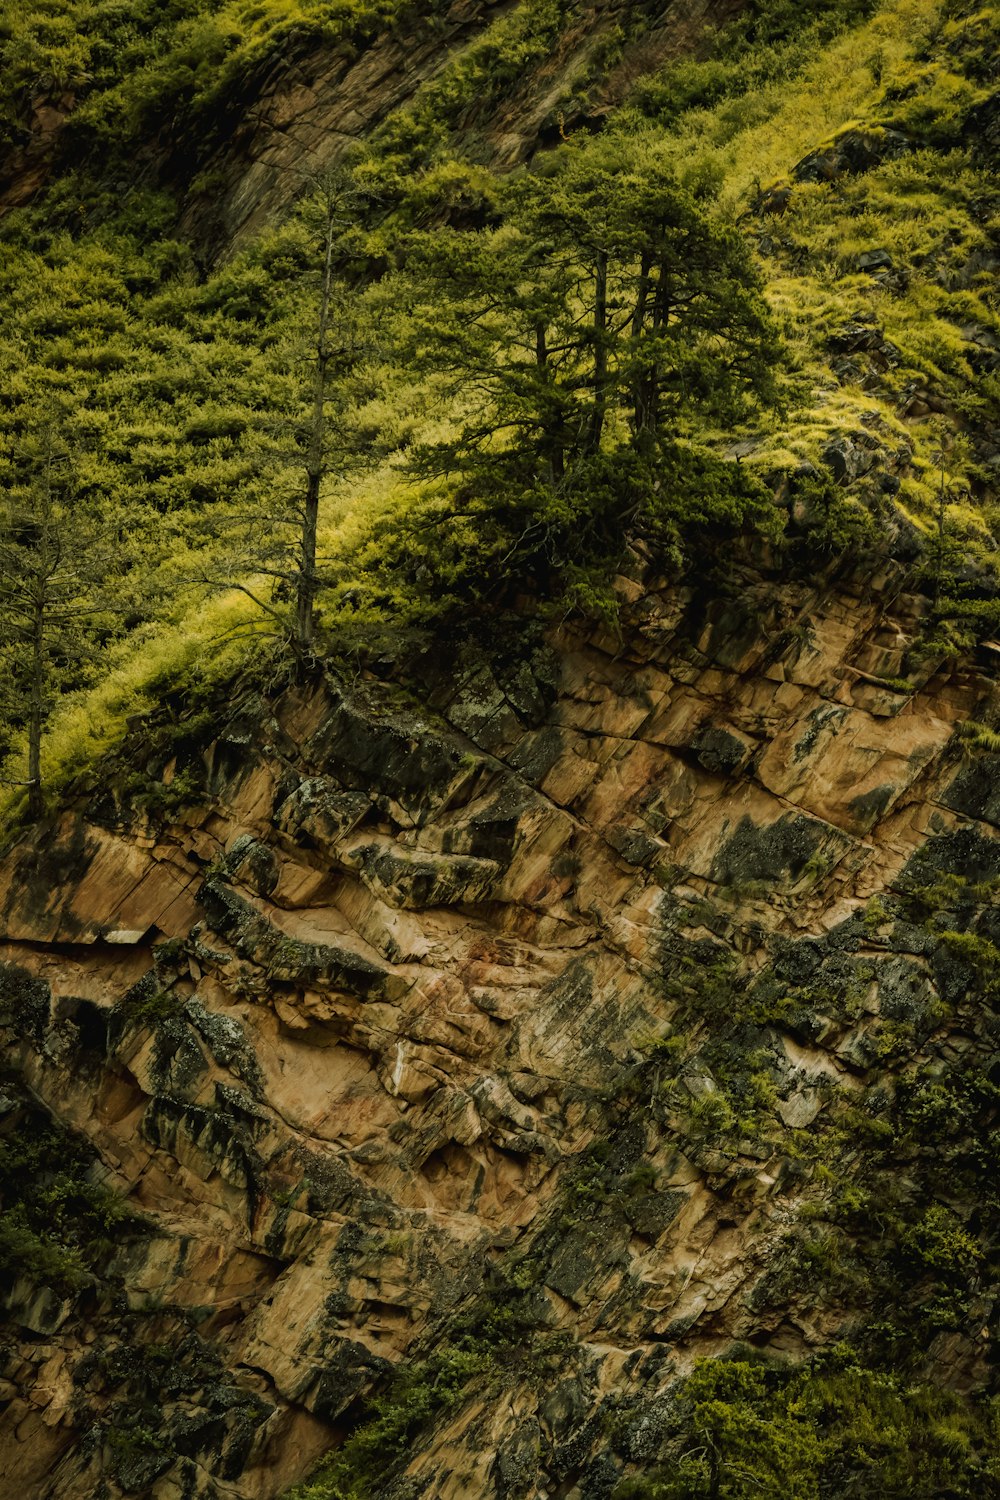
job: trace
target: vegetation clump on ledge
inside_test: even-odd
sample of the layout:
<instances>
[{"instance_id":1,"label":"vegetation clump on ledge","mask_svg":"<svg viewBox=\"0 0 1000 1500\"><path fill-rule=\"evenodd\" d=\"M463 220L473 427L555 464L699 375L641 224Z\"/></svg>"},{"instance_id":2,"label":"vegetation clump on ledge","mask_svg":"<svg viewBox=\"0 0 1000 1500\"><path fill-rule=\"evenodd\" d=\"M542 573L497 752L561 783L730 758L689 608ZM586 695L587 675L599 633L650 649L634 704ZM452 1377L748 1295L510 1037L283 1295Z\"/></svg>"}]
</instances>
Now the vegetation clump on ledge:
<instances>
[{"instance_id":1,"label":"vegetation clump on ledge","mask_svg":"<svg viewBox=\"0 0 1000 1500\"><path fill-rule=\"evenodd\" d=\"M989 452L997 321L987 285L997 196L972 121L988 100L997 21L989 8L926 0L757 2L689 57L638 79L596 137L581 128L597 62L551 108L564 141L504 176L489 170L484 136L461 125L488 99L513 98L571 24L577 7L532 0L490 21L337 169L303 167L298 206L225 263L207 268L180 228L184 189L176 156L154 157L123 194L113 153L87 140L122 141L170 111L180 134L295 49L362 46L391 26L440 26L435 8L308 3L129 11L101 0L16 5L4 22L5 112L13 155L31 145L32 100L64 101L62 144L42 189L0 223L0 291L9 310L0 347L9 392L0 416L0 469L7 492L0 542L8 801L41 812L46 784L114 740L122 720L189 658L257 634L288 639L298 657L353 654L526 598L606 616L617 608L607 585L629 539L641 538L660 568L696 578L725 571L724 552L750 535L812 569L887 548L910 560L931 600L925 658L958 654L999 620ZM600 53L610 68L642 34L640 19ZM853 129L869 141L863 162L839 150ZM829 164L829 178L792 173L810 154ZM233 669L229 644L216 676Z\"/></svg>"}]
</instances>

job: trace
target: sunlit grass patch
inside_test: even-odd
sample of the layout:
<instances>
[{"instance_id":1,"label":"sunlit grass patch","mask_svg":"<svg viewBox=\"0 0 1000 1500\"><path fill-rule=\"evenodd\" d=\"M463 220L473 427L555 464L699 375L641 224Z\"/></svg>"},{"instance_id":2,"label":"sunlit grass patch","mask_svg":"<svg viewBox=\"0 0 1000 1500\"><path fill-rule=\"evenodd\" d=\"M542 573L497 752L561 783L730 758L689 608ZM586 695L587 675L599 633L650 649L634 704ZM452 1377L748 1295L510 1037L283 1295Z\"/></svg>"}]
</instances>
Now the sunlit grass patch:
<instances>
[{"instance_id":1,"label":"sunlit grass patch","mask_svg":"<svg viewBox=\"0 0 1000 1500\"><path fill-rule=\"evenodd\" d=\"M54 708L43 743L42 774L48 788L57 792L69 779L120 743L129 724L154 710L164 691L183 689L194 703L235 672L246 653L246 641L239 628L253 623L259 614L249 599L232 590L215 598L200 599L171 623L143 627L108 650L101 677L91 686L67 696ZM18 786L0 786L0 836L15 822L25 795ZM23 774L19 744L4 766L7 780L17 782Z\"/></svg>"}]
</instances>

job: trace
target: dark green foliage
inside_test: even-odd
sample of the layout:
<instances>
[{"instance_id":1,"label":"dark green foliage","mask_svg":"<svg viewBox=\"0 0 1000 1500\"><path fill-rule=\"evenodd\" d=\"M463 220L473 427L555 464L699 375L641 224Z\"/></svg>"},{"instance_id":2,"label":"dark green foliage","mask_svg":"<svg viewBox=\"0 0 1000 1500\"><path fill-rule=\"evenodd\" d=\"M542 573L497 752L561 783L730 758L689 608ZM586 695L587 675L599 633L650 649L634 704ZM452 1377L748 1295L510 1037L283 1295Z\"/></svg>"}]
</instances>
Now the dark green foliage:
<instances>
[{"instance_id":1,"label":"dark green foliage","mask_svg":"<svg viewBox=\"0 0 1000 1500\"><path fill-rule=\"evenodd\" d=\"M447 476L449 487L379 535L379 553L391 569L405 567L415 588L455 602L495 598L499 581L591 600L631 537L647 540L657 557L675 568L702 547L747 529L779 529L767 488L734 464L724 464L691 437L698 422L732 423L757 403L774 402L779 343L746 248L735 233L703 210L651 150L637 161L634 144L610 140L562 149L506 192L502 226L477 233L440 230L408 241L406 273L389 293L408 308L403 332L420 364L438 378L454 403L456 434L417 451L423 473Z\"/></svg>"},{"instance_id":2,"label":"dark green foliage","mask_svg":"<svg viewBox=\"0 0 1000 1500\"><path fill-rule=\"evenodd\" d=\"M346 1440L308 1482L290 1492L287 1500L368 1500L378 1494L393 1466L404 1460L418 1434L467 1399L473 1391L495 1386L515 1369L536 1377L560 1344L559 1336L538 1334L548 1306L541 1291L542 1263L537 1255L527 1255L508 1266L502 1262L488 1271L480 1290L447 1319L431 1352L403 1363L393 1373L384 1388L351 1413L354 1422Z\"/></svg>"},{"instance_id":3,"label":"dark green foliage","mask_svg":"<svg viewBox=\"0 0 1000 1500\"><path fill-rule=\"evenodd\" d=\"M116 1007L115 1018L128 1029L154 1029L183 1015L186 998L161 985L154 972L146 981L141 981L129 990Z\"/></svg>"},{"instance_id":4,"label":"dark green foliage","mask_svg":"<svg viewBox=\"0 0 1000 1500\"><path fill-rule=\"evenodd\" d=\"M678 573L710 554L711 548L753 527L770 528L776 522L768 491L745 470L678 444L653 464L625 451L596 454L576 462L572 476L555 487L530 475L521 449L476 462L476 472L453 487L416 495L402 512L390 512L377 519L339 595L348 595L352 612L363 599L395 610L399 623L509 604L519 595L532 594L539 608L576 606L591 617L615 609L607 584L630 538L644 536L661 566ZM337 627L350 626L350 614Z\"/></svg>"},{"instance_id":5,"label":"dark green foliage","mask_svg":"<svg viewBox=\"0 0 1000 1500\"><path fill-rule=\"evenodd\" d=\"M75 494L114 531L126 596L121 616L102 624L98 648L112 648L166 608L197 608L196 579L244 590L255 603L228 627L241 636L293 628L301 657L310 654L318 604L328 627L317 648L368 659L429 638L445 619L540 601L615 620L609 578L631 544L669 572L731 584L731 551L743 538L788 539L781 560L826 568L885 544L894 504L875 490L839 489L806 464L793 474L789 524L773 503L768 465L725 463L717 455L748 419L768 431L783 345L762 296L761 258L711 199L723 176L722 162L675 163L667 130L697 107L712 106L719 140L742 127L743 105L800 79L828 42L873 13L869 0L761 0L638 90L594 140L590 92L620 57L638 66L645 11L607 27L542 128L565 143L505 177L481 165L497 147L490 112L577 44L581 13L569 0L527 0L484 24L401 109L388 115L351 168L356 225L336 256L336 281L353 294L373 277L384 279L357 319L390 329L398 361L366 345L332 403L327 432L348 437L344 454L327 455L319 502L296 481L316 428L315 371L301 337L316 290L316 204L213 270L177 230L182 199L150 187L162 166L176 183L227 137L263 79L320 51L359 48L396 27L424 37L443 22L437 0L263 0L256 6L105 0L15 0L3 17L6 117L11 139L23 140L29 99L74 97L53 172L31 206L10 211L0 227L0 289L9 312L0 346L8 393L0 411L0 466L15 464L24 433L55 400L66 410L65 442L78 456ZM994 627L991 568L962 572L972 541L956 532L933 556L936 623L922 651L956 652ZM987 76L992 23L952 15L935 33L953 68ZM341 484L360 448L394 465L388 502ZM149 172L123 194L114 149L156 135ZM881 196L911 195L920 218L935 166L885 184ZM28 721L20 687L10 713L10 780L22 779L18 739ZM315 561L302 567L300 511L322 506ZM795 229L768 253L783 264L815 253ZM941 368L968 373L965 347L954 329ZM175 795L149 789L150 808L170 812L188 788L178 780ZM98 674L94 657L67 664L67 686ZM988 406L990 374L977 383L975 423ZM402 459L436 481L406 487ZM963 298L955 316L981 318L980 302ZM984 235L971 221L962 232L974 250ZM851 214L867 212L860 184Z\"/></svg>"},{"instance_id":6,"label":"dark green foliage","mask_svg":"<svg viewBox=\"0 0 1000 1500\"><path fill-rule=\"evenodd\" d=\"M28 1104L7 1118L0 1140L0 1268L12 1276L21 1275L61 1293L73 1293L92 1283L109 1255L128 1237L142 1232L143 1223L112 1191L93 1179L95 1156L87 1144Z\"/></svg>"},{"instance_id":7,"label":"dark green foliage","mask_svg":"<svg viewBox=\"0 0 1000 1500\"><path fill-rule=\"evenodd\" d=\"M920 1500L960 1499L1000 1495L1000 1470L996 1450L999 1413L995 1402L978 1402L864 1367L847 1346L796 1370L735 1359L703 1362L674 1392L661 1471L619 1485L615 1500L747 1500L764 1495L796 1500L885 1500L888 1496Z\"/></svg>"},{"instance_id":8,"label":"dark green foliage","mask_svg":"<svg viewBox=\"0 0 1000 1500\"><path fill-rule=\"evenodd\" d=\"M191 767L179 770L168 783L139 771L132 772L117 788L123 801L154 817L168 817L197 801L204 795L203 778Z\"/></svg>"},{"instance_id":9,"label":"dark green foliage","mask_svg":"<svg viewBox=\"0 0 1000 1500\"><path fill-rule=\"evenodd\" d=\"M368 1500L379 1493L388 1467L403 1454L416 1432L468 1395L470 1384L490 1370L490 1354L484 1350L446 1348L400 1371L387 1392L372 1399L369 1417L310 1481L290 1492L287 1500Z\"/></svg>"},{"instance_id":10,"label":"dark green foliage","mask_svg":"<svg viewBox=\"0 0 1000 1500\"><path fill-rule=\"evenodd\" d=\"M716 1022L731 1017L743 979L735 956L727 946L706 942L696 945L666 947L664 953L664 989L667 996L678 1005L678 1019L683 1022L706 1020Z\"/></svg>"},{"instance_id":11,"label":"dark green foliage","mask_svg":"<svg viewBox=\"0 0 1000 1500\"><path fill-rule=\"evenodd\" d=\"M848 498L830 476L813 474L796 481L794 487L794 514L788 537L792 552L810 563L874 549L878 533L877 524L869 510Z\"/></svg>"},{"instance_id":12,"label":"dark green foliage","mask_svg":"<svg viewBox=\"0 0 1000 1500\"><path fill-rule=\"evenodd\" d=\"M773 369L781 348L762 296L760 278L739 235L702 209L653 148L642 151L633 140L612 138L564 147L510 186L503 227L477 235L440 233L411 241L408 260L416 302L414 337L435 367L453 376L457 389L475 397L476 413L442 456L455 460L516 449L527 475L556 488L581 462L601 452L606 433L613 445L650 459L685 431L694 416L732 422L756 402L776 400Z\"/></svg>"},{"instance_id":13,"label":"dark green foliage","mask_svg":"<svg viewBox=\"0 0 1000 1500\"><path fill-rule=\"evenodd\" d=\"M305 328L315 335L320 294L315 285L332 219L305 203L299 218L201 285L195 283L190 248L156 236L164 226L157 199L143 195L149 218L132 223L132 208L95 227L63 233L33 209L7 217L0 233L0 292L11 309L0 338L0 366L10 376L0 415L0 471L8 497L0 523L0 621L6 682L1 707L11 737L10 780L39 785L39 739L62 694L90 682L122 639L146 642L151 619L208 588L241 590L262 601L260 622L242 622L243 631L294 633L290 599L301 573L316 590L316 561L302 565L304 468L323 473L342 457L351 429L342 412L317 438L314 366L302 344ZM347 318L326 285L329 334L324 344L323 411L333 418ZM179 805L194 788L182 773L172 790L148 793L164 812ZM28 768L21 766L20 740L27 740ZM311 620L310 599L296 614Z\"/></svg>"}]
</instances>

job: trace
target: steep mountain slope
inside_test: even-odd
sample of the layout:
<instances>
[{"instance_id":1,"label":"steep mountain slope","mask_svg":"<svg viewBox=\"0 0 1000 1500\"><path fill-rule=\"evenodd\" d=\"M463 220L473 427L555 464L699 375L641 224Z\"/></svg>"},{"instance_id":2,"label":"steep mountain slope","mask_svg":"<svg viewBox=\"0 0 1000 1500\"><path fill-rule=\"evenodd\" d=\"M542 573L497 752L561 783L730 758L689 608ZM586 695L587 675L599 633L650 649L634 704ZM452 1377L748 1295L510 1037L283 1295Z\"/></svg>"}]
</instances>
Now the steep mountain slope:
<instances>
[{"instance_id":1,"label":"steep mountain slope","mask_svg":"<svg viewBox=\"0 0 1000 1500\"><path fill-rule=\"evenodd\" d=\"M476 219L489 166L512 167L578 129L654 134L754 240L793 355L784 410L749 432L706 434L714 450L765 479L783 528L700 548L678 573L642 544L626 547L602 619L522 606L400 632L397 649L343 647L372 570L365 476L357 495L329 497L329 541L361 559L348 601L327 613L321 661L219 651L232 602L121 636L106 682L67 698L49 747L50 813L31 826L10 794L0 864L0 1018L8 1061L0 1095L0 1247L6 1318L0 1344L0 1489L51 1500L134 1495L272 1500L302 1482L309 1500L499 1497L1000 1495L996 1453L998 794L996 467L999 463L995 8L957 4L709 5L660 9L531 5L342 17L295 6L263 36L222 7L215 71L175 81L187 33L136 32L138 94L95 49L77 92L36 94L6 162L10 265L22 247L65 278L138 232L113 216L96 150L136 151L146 186L172 193L171 242L122 262L122 307L146 330L137 365L171 341L163 303L184 284L193 348L259 333L246 304L267 295L253 237L294 199L296 163L335 160L352 138L368 138L383 197L371 244L392 244L386 223ZM39 285L13 269L11 369L28 354ZM194 485L181 503L156 503L148 547L169 548L202 502ZM240 458L195 436L188 473ZM136 486L158 483L167 464L159 447Z\"/></svg>"},{"instance_id":2,"label":"steep mountain slope","mask_svg":"<svg viewBox=\"0 0 1000 1500\"><path fill-rule=\"evenodd\" d=\"M116 36L122 20L111 11L100 37L101 8L81 21L91 49L105 60L106 75L71 70L40 23L14 47L11 72L23 91L8 101L6 127L12 143L0 182L0 209L30 202L50 173L102 140L118 150L129 132L140 132L142 172L174 182L186 198L182 224L213 252L225 254L248 240L301 194L303 172L321 172L412 100L431 94L441 74L455 135L483 162L511 167L558 137L558 109L581 85L588 87L587 110L596 121L618 103L634 79L709 44L713 31L742 10L742 0L674 0L639 10L617 3L542 3L519 7L496 0L483 4L383 5L382 13L313 3L247 18L234 5L218 24L205 63L191 67L197 53L181 12L172 24L145 17L145 42ZM102 44L135 49L143 77L130 100L128 70L104 59Z\"/></svg>"},{"instance_id":3,"label":"steep mountain slope","mask_svg":"<svg viewBox=\"0 0 1000 1500\"><path fill-rule=\"evenodd\" d=\"M450 102L456 135L482 164L508 169L524 161L543 143L558 139L558 110L569 92L581 81L599 78L602 85L593 105L603 115L618 103L633 78L695 48L704 34L739 12L742 0L681 0L637 17L627 5L615 4L540 7L537 21L525 28L525 47L516 67L501 67L492 79L486 71L494 56L503 57L502 26L511 6L450 7L443 22L424 35L381 38L357 59L331 57L325 48L278 72L273 84L253 93L253 113L208 160L206 169L216 180L211 203L194 201L186 211L185 224L226 247L242 245L277 213L287 210L302 189L297 177L305 163L320 172L369 137L396 108L433 92L434 81L443 75L444 95L451 77L483 52L482 76ZM611 74L602 77L602 61L609 51L621 54Z\"/></svg>"},{"instance_id":4,"label":"steep mountain slope","mask_svg":"<svg viewBox=\"0 0 1000 1500\"><path fill-rule=\"evenodd\" d=\"M631 1458L677 1373L738 1340L797 1360L850 1334L865 1342L878 1288L877 1348L892 1347L908 1369L965 1389L988 1382L997 1266L992 1190L972 1167L996 1103L946 1136L947 1166L918 1109L947 1089L959 1093L992 1067L992 892L1000 874L991 761L963 753L955 726L994 710L996 686L988 667L940 671L912 698L892 683L922 605L887 577L793 586L745 573L737 598L714 604L622 579L633 622L623 644L570 631L538 646L529 665L470 650L429 677L423 710L394 690L315 683L268 700L249 693L205 749L166 723L143 770L152 785L194 771L205 792L181 820L142 812L115 786L13 848L4 862L5 990L14 1061L34 1097L95 1146L103 1180L143 1216L92 1285L44 1291L29 1271L14 1290L6 1483L72 1497L103 1482L154 1493L269 1495L300 1473L398 1362L430 1357L460 1392L444 1422L424 1435L418 1401L391 1448L426 1495L590 1493ZM918 1237L938 1222L969 1254L942 1265ZM891 1215L898 1245L870 1262L871 1214ZM944 889L943 914L920 921L927 890ZM124 765L142 765L146 735L125 747Z\"/></svg>"}]
</instances>

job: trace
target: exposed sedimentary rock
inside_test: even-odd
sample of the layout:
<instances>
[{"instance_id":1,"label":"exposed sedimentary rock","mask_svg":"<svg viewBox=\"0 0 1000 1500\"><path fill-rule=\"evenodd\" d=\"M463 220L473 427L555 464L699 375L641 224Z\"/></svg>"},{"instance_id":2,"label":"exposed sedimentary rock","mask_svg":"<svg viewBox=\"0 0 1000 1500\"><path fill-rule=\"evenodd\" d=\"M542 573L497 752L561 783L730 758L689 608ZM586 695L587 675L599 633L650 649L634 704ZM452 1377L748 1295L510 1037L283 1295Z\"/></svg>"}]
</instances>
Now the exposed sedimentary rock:
<instances>
[{"instance_id":1,"label":"exposed sedimentary rock","mask_svg":"<svg viewBox=\"0 0 1000 1500\"><path fill-rule=\"evenodd\" d=\"M468 648L427 676L421 707L394 685L317 683L237 703L211 743L185 753L205 786L202 800L176 817L150 821L105 788L9 849L0 868L4 1024L11 1062L42 1107L93 1143L97 1174L143 1216L90 1287L63 1295L28 1280L9 1293L2 1485L55 1500L99 1492L272 1497L305 1472L398 1363L434 1346L500 1283L549 1352L546 1379L484 1377L414 1454L409 1473L426 1496L532 1495L624 1461L608 1455L597 1413L633 1400L632 1423L651 1422L671 1373L739 1339L797 1356L835 1336L845 1309L773 1292L782 1246L814 1179L789 1142L819 1127L836 1097L864 1089L889 1023L919 1016L911 1056L978 1046L961 1011L962 967L949 970L922 929L884 926L873 909L924 845L943 868L981 882L1000 873L995 780L956 745L955 724L995 702L993 679L973 666L939 673L909 692L899 677L918 611L891 568L872 586L773 585L749 573L731 599L709 603L621 578L629 622L623 640L562 629L521 656ZM738 955L734 994L773 962L790 999L757 1033L772 1094L755 1139L697 1127L721 1092L710 1057L691 1052L665 1105L657 1039L703 1025L683 1002L689 966ZM123 752L164 783L178 770L165 737ZM986 1348L972 1337L949 1345L957 1382L974 1383Z\"/></svg>"}]
</instances>

